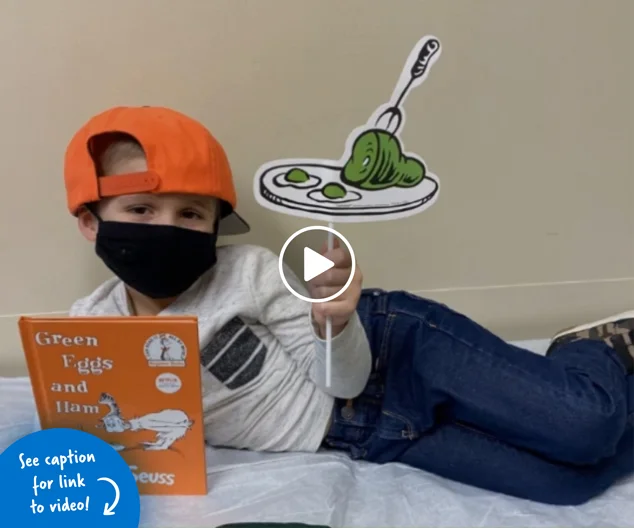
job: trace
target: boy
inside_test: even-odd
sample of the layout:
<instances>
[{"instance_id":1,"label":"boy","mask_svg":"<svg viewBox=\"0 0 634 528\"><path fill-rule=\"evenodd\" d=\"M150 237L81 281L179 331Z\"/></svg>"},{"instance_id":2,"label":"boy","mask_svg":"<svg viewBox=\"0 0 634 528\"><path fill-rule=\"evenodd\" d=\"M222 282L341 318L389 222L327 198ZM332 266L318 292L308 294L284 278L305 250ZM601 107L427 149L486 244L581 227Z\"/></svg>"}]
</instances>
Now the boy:
<instances>
[{"instance_id":1,"label":"boy","mask_svg":"<svg viewBox=\"0 0 634 528\"><path fill-rule=\"evenodd\" d=\"M236 199L230 168L222 147L203 126L190 118L166 108L113 108L91 119L73 138L66 153L65 174L69 211L78 218L80 230L116 277L73 305L71 315L144 315L195 314L199 319L206 436L211 445L269 451L315 451L322 447L346 450L355 459L405 463L464 483L515 496L553 504L582 504L634 471L633 427L634 312L568 331L554 340L546 358L510 345L446 306L405 293L363 289L360 271L346 292L333 301L308 305L287 292L279 276L276 256L266 249L249 245L216 247L217 235L246 233L248 226L235 212ZM311 282L310 294L322 298L339 290L349 277L350 257L339 247L325 255L338 265ZM324 326L326 317L333 317L332 385L326 388ZM289 273L295 290L302 291L302 285Z\"/></svg>"}]
</instances>

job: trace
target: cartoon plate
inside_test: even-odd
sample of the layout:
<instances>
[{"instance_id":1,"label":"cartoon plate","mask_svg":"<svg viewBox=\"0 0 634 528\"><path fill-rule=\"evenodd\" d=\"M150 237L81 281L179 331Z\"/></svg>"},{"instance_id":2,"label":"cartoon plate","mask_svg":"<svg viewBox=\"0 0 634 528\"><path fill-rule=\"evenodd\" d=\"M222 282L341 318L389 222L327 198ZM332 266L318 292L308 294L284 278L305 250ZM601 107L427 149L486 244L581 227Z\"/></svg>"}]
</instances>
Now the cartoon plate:
<instances>
[{"instance_id":1,"label":"cartoon plate","mask_svg":"<svg viewBox=\"0 0 634 528\"><path fill-rule=\"evenodd\" d=\"M402 105L410 90L424 81L432 64L436 61L441 51L440 41L433 37L425 37L419 42L410 55L389 103L378 108L366 124L356 129L349 135L343 157L338 161L318 159L290 159L273 161L260 166L254 180L254 193L259 204L270 209L292 215L341 222L352 222L395 219L415 214L433 205L439 193L439 181L436 175L429 172L423 159L416 154L405 152L399 133L405 121L405 114Z\"/></svg>"},{"instance_id":2,"label":"cartoon plate","mask_svg":"<svg viewBox=\"0 0 634 528\"><path fill-rule=\"evenodd\" d=\"M345 222L347 217L356 222L358 215L369 216L391 215L406 216L415 212L426 204L431 205L437 193L439 186L436 176L428 173L411 185L384 184L383 179L386 175L397 181L400 173L396 170L368 172L366 178L356 182L341 178L345 173L343 167L321 165L305 160L295 163L277 164L264 171L260 180L260 192L262 197L270 202L270 207L283 212L290 210L307 213L322 214L328 217L336 217L339 222ZM314 185L301 187L289 185L278 185L288 173L294 171L300 171L307 174L320 183ZM376 190L390 189L389 196Z\"/></svg>"}]
</instances>

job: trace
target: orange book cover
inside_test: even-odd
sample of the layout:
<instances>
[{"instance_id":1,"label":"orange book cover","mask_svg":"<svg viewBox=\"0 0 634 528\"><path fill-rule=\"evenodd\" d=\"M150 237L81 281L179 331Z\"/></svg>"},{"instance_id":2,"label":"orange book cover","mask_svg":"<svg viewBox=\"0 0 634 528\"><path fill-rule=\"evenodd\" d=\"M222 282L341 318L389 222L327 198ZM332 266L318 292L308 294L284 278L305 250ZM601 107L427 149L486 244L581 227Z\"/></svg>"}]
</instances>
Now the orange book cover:
<instances>
[{"instance_id":1,"label":"orange book cover","mask_svg":"<svg viewBox=\"0 0 634 528\"><path fill-rule=\"evenodd\" d=\"M131 468L141 495L203 495L207 493L207 482L197 319L193 317L161 317L81 317L65 318L20 317L19 327L41 427L80 429L104 440L117 450Z\"/></svg>"}]
</instances>

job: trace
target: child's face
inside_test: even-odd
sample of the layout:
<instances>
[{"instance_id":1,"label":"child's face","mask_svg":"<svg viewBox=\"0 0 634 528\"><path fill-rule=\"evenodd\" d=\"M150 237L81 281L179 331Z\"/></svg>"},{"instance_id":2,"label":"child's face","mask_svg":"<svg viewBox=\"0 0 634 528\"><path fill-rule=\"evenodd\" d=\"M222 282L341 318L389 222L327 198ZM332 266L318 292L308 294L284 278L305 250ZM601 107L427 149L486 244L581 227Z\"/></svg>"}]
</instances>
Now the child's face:
<instances>
[{"instance_id":1,"label":"child's face","mask_svg":"<svg viewBox=\"0 0 634 528\"><path fill-rule=\"evenodd\" d=\"M213 233L217 211L217 200L211 197L182 194L158 194L144 193L138 194L125 195L104 199L98 205L98 213L103 221L129 222L170 225L209 233ZM87 209L80 213L78 218L80 231L90 241L95 241L98 229L98 221Z\"/></svg>"},{"instance_id":2,"label":"child's face","mask_svg":"<svg viewBox=\"0 0 634 528\"><path fill-rule=\"evenodd\" d=\"M212 197L187 194L161 194L144 193L125 195L104 199L99 202L97 211L102 220L109 221L143 223L169 225L211 233L214 229L215 222L218 212L218 201ZM79 229L90 242L95 240L98 227L98 223L96 219L87 209L79 213ZM119 162L110 174L118 174L146 170L145 160L130 159Z\"/></svg>"},{"instance_id":3,"label":"child's face","mask_svg":"<svg viewBox=\"0 0 634 528\"><path fill-rule=\"evenodd\" d=\"M168 225L192 229L205 232L212 232L216 215L216 200L209 197L181 194L156 194L145 193L119 196L105 200L99 204L99 215L105 221L111 221L145 223Z\"/></svg>"}]
</instances>

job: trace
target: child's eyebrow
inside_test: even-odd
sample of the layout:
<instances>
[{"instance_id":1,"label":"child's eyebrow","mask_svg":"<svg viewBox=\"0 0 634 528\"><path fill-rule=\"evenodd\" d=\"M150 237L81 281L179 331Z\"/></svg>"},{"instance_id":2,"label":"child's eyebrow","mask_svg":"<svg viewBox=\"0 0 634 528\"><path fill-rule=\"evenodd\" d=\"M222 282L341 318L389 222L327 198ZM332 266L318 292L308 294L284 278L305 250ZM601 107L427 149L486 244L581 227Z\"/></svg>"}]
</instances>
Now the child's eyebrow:
<instances>
[{"instance_id":1,"label":"child's eyebrow","mask_svg":"<svg viewBox=\"0 0 634 528\"><path fill-rule=\"evenodd\" d=\"M153 198L151 194L147 193L144 193L140 194L136 194L124 195L120 196L120 199L125 202L136 202L136 201L152 199Z\"/></svg>"},{"instance_id":2,"label":"child's eyebrow","mask_svg":"<svg viewBox=\"0 0 634 528\"><path fill-rule=\"evenodd\" d=\"M201 200L193 200L192 203L201 207L205 209L214 209L214 202L205 202Z\"/></svg>"}]
</instances>

